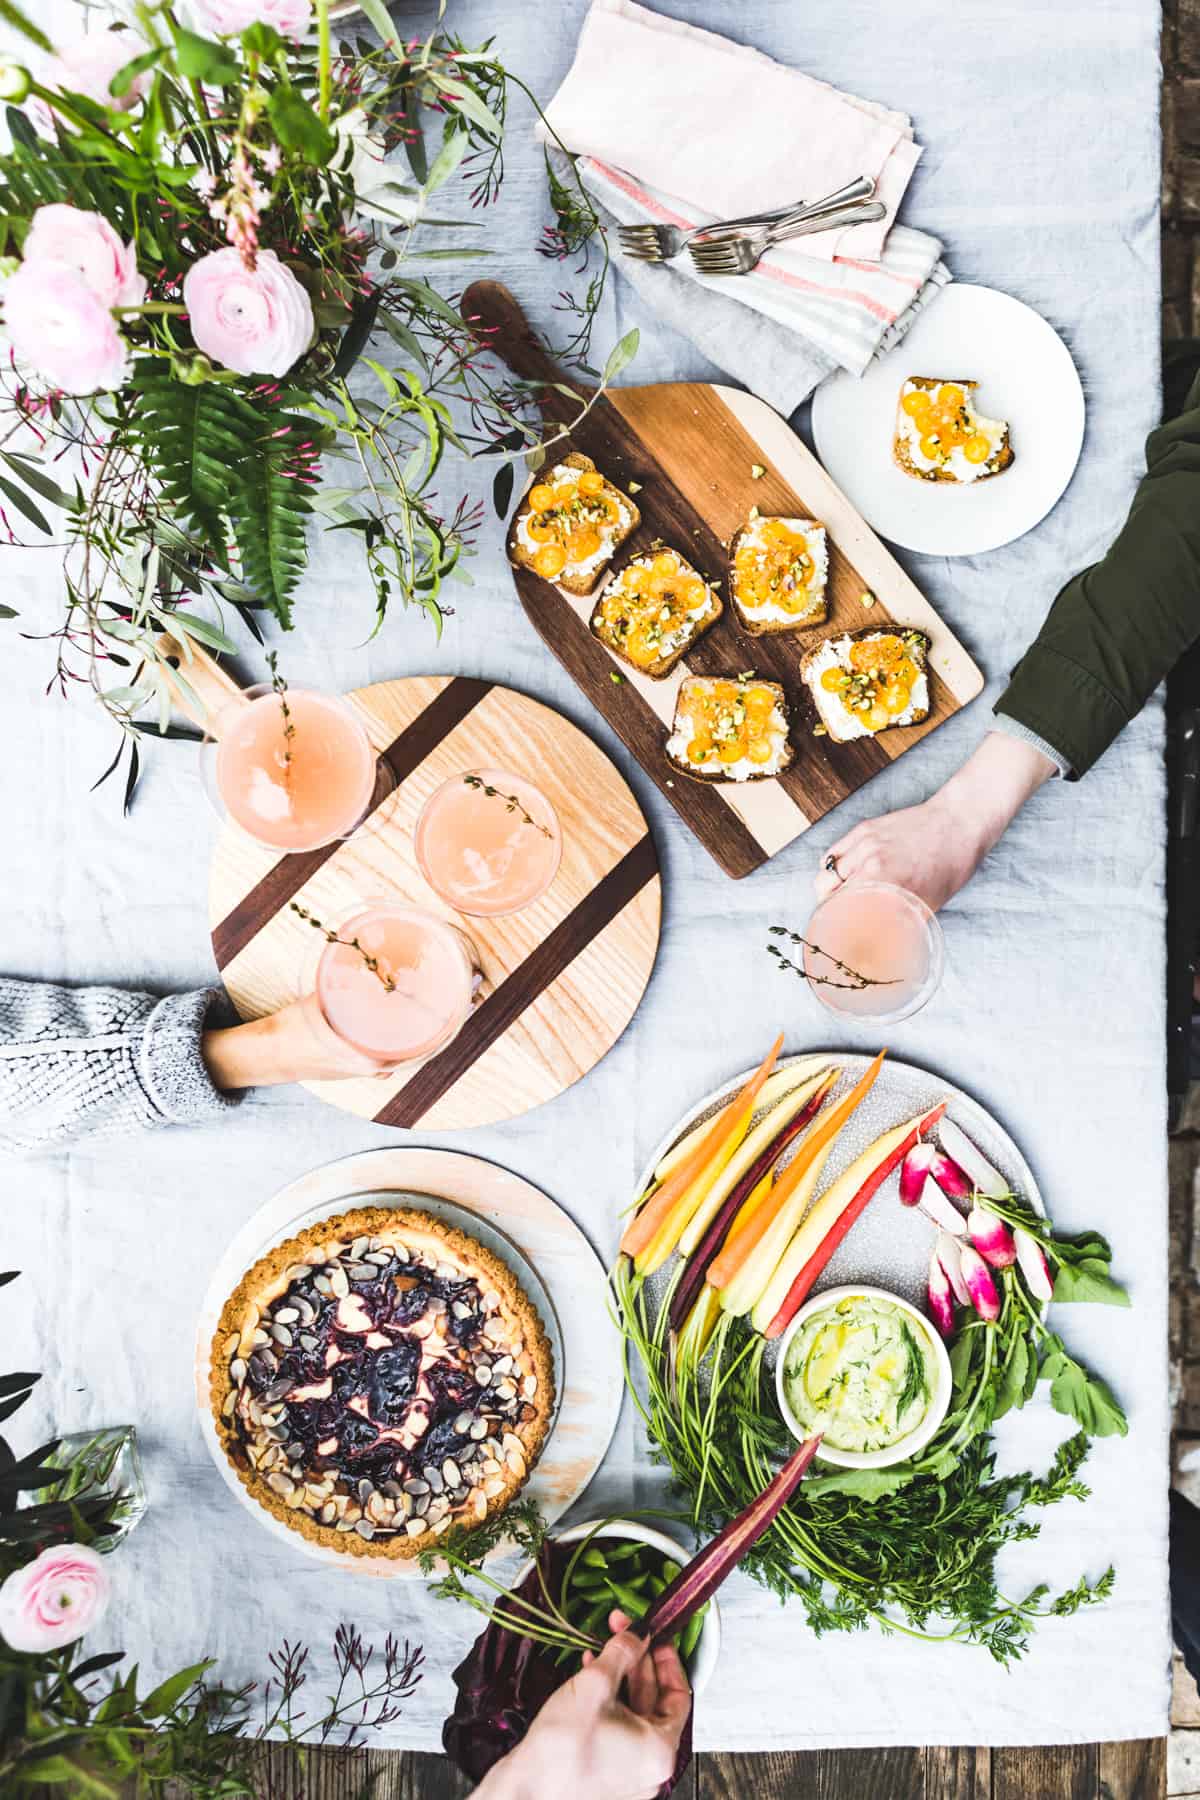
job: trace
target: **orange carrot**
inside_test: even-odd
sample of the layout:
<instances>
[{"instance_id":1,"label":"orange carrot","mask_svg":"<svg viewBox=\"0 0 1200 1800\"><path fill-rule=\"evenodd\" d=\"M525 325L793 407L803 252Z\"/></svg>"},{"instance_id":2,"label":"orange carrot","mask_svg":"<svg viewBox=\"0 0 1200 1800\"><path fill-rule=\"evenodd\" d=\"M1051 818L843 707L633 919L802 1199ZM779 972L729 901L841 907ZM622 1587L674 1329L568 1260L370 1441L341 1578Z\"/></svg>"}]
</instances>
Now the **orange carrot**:
<instances>
[{"instance_id":1,"label":"orange carrot","mask_svg":"<svg viewBox=\"0 0 1200 1800\"><path fill-rule=\"evenodd\" d=\"M726 1241L730 1245L744 1231L772 1191L774 1172L769 1170L749 1196L730 1228Z\"/></svg>"},{"instance_id":2,"label":"orange carrot","mask_svg":"<svg viewBox=\"0 0 1200 1800\"><path fill-rule=\"evenodd\" d=\"M633 1257L646 1247L666 1220L673 1206L738 1128L746 1101L755 1099L771 1073L783 1042L781 1033L760 1068L731 1103L724 1108L693 1153L669 1175L630 1222L621 1240L620 1250Z\"/></svg>"},{"instance_id":3,"label":"orange carrot","mask_svg":"<svg viewBox=\"0 0 1200 1800\"><path fill-rule=\"evenodd\" d=\"M881 1051L849 1094L816 1123L802 1142L792 1161L777 1179L768 1202L762 1204L735 1241L728 1240L708 1270L707 1283L719 1290L727 1286L763 1237L772 1220L799 1184L814 1158L836 1135L869 1091L877 1076L886 1052Z\"/></svg>"}]
</instances>

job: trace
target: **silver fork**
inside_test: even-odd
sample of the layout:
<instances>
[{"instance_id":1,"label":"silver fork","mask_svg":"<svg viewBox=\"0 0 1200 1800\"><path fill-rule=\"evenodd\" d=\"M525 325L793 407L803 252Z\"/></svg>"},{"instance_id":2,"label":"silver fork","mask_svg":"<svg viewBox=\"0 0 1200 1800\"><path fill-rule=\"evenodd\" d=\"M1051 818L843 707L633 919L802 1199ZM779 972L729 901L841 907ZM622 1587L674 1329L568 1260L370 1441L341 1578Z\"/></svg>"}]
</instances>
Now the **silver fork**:
<instances>
[{"instance_id":1,"label":"silver fork","mask_svg":"<svg viewBox=\"0 0 1200 1800\"><path fill-rule=\"evenodd\" d=\"M728 276L745 275L753 270L766 252L777 243L855 224L877 221L886 215L886 207L877 201L841 208L799 220L788 221L774 227L762 226L726 236L711 242L694 243L687 247L696 272L709 276Z\"/></svg>"},{"instance_id":2,"label":"silver fork","mask_svg":"<svg viewBox=\"0 0 1200 1800\"><path fill-rule=\"evenodd\" d=\"M647 222L618 226L618 241L622 253L631 258L652 262L670 261L694 240L714 238L726 233L811 217L859 199L870 199L876 190L873 178L862 176L820 200L808 205L802 202L733 220L719 221L685 230L672 225Z\"/></svg>"}]
</instances>

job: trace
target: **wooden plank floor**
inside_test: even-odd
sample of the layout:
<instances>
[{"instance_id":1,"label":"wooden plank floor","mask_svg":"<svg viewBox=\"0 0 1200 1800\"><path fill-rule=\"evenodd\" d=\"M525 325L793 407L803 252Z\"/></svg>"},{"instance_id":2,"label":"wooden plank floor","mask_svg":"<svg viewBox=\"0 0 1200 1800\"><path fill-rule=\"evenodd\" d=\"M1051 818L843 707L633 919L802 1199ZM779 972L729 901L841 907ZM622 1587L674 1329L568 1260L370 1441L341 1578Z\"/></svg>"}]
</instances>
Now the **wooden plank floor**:
<instances>
[{"instance_id":1,"label":"wooden plank floor","mask_svg":"<svg viewBox=\"0 0 1200 1800\"><path fill-rule=\"evenodd\" d=\"M1126 1743L1022 1749L894 1748L850 1751L752 1755L706 1754L697 1758L672 1800L1161 1800L1166 1792L1166 1739ZM286 1751L269 1752L259 1792L271 1796L300 1796L309 1800L463 1800L472 1790L440 1757L400 1752L309 1753L303 1770ZM544 1800L561 1800L560 1794L548 1792Z\"/></svg>"}]
</instances>

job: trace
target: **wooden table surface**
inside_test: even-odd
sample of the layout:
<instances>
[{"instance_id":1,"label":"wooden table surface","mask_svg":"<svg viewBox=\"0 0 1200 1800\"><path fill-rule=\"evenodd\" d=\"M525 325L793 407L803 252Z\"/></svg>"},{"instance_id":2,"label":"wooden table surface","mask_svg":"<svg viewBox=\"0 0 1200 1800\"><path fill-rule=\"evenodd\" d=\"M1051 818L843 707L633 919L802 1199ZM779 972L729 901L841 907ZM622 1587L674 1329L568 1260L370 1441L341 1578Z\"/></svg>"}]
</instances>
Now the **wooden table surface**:
<instances>
[{"instance_id":1,"label":"wooden table surface","mask_svg":"<svg viewBox=\"0 0 1200 1800\"><path fill-rule=\"evenodd\" d=\"M697 1757L671 1800L1161 1800L1166 1792L1166 1739L1122 1743L1027 1748L899 1748L748 1755L706 1753ZM270 1750L260 1791L267 1796L301 1796L307 1800L464 1800L472 1789L441 1757L403 1752L310 1752L303 1772L285 1750ZM562 1800L560 1795L547 1793L545 1800Z\"/></svg>"}]
</instances>

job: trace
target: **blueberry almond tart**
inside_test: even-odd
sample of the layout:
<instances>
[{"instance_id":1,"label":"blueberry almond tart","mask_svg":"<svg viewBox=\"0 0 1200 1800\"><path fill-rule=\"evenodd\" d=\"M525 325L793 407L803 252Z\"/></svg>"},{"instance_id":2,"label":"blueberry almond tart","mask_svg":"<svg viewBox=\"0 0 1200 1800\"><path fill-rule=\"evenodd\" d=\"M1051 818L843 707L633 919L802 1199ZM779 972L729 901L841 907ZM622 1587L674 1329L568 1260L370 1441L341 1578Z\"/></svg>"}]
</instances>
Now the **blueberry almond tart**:
<instances>
[{"instance_id":1,"label":"blueberry almond tart","mask_svg":"<svg viewBox=\"0 0 1200 1800\"><path fill-rule=\"evenodd\" d=\"M263 1257L248 1271L223 1308L212 1346L210 1396L219 1440L243 1484L260 1505L310 1540L350 1554L410 1558L431 1547L451 1525L476 1525L508 1504L528 1478L548 1431L555 1396L552 1354L539 1316L506 1264L468 1235L416 1210L363 1207L310 1226Z\"/></svg>"}]
</instances>

